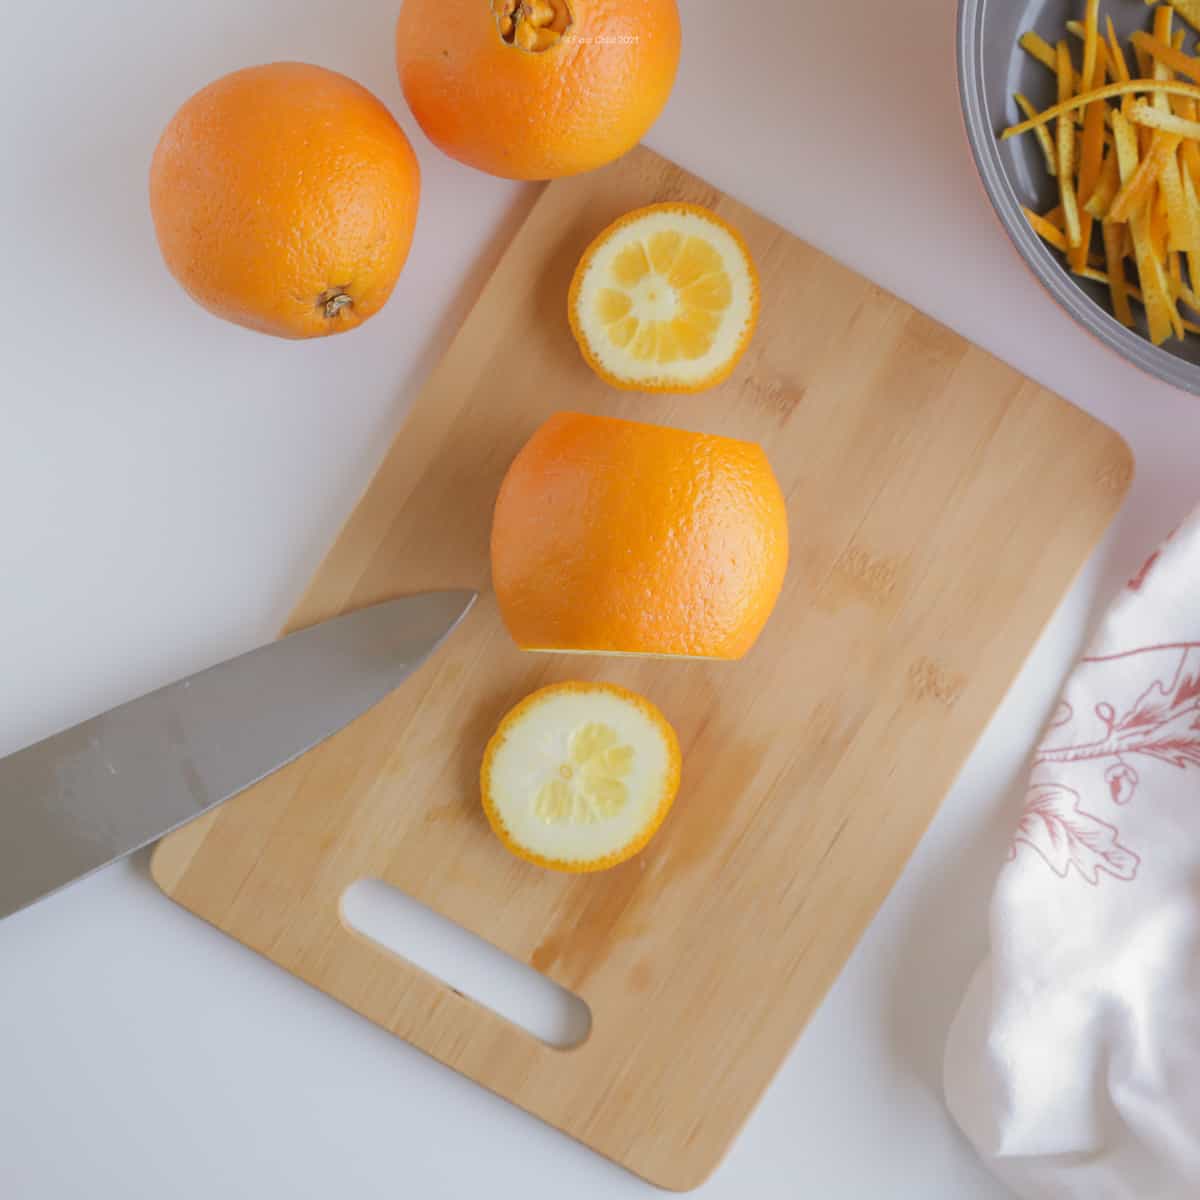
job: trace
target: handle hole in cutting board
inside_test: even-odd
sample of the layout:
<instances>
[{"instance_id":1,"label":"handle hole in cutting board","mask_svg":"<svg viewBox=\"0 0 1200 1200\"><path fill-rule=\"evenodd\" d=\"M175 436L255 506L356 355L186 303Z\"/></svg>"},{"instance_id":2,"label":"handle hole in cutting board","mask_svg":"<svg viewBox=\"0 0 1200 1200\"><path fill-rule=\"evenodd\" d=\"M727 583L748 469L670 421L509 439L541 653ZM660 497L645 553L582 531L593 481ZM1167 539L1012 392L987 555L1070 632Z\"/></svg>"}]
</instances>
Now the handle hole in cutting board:
<instances>
[{"instance_id":1,"label":"handle hole in cutting board","mask_svg":"<svg viewBox=\"0 0 1200 1200\"><path fill-rule=\"evenodd\" d=\"M341 911L344 922L358 933L445 983L450 988L505 1018L553 1048L570 1049L583 1043L591 1031L591 1011L582 999L475 934L461 927L386 882L371 879L356 882L343 893Z\"/></svg>"}]
</instances>

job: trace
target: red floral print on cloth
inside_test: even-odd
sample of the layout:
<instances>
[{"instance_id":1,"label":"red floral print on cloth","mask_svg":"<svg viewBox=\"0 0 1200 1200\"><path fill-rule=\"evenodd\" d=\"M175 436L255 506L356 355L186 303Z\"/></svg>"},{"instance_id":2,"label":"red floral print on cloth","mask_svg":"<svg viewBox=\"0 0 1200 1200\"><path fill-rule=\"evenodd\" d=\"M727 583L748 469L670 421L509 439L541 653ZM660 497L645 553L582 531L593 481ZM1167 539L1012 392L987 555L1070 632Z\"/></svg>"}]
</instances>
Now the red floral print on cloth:
<instances>
[{"instance_id":1,"label":"red floral print on cloth","mask_svg":"<svg viewBox=\"0 0 1200 1200\"><path fill-rule=\"evenodd\" d=\"M1136 575L1130 579L1127 585L1128 589L1134 591L1141 591L1147 578L1161 556L1163 550L1159 549L1153 552L1145 562Z\"/></svg>"},{"instance_id":2,"label":"red floral print on cloth","mask_svg":"<svg viewBox=\"0 0 1200 1200\"><path fill-rule=\"evenodd\" d=\"M1134 577L1129 580L1126 586L1131 591L1140 592L1149 576L1162 556L1167 546L1180 530L1178 526L1168 535L1163 544L1150 555Z\"/></svg>"},{"instance_id":3,"label":"red floral print on cloth","mask_svg":"<svg viewBox=\"0 0 1200 1200\"><path fill-rule=\"evenodd\" d=\"M1111 694L1119 702L1099 701L1083 720L1065 700L1057 708L1045 740L1034 756L1033 779L1009 857L1014 859L1021 844L1033 850L1063 879L1073 866L1083 880L1096 887L1101 873L1126 882L1135 879L1141 859L1119 840L1119 827L1096 814L1109 804L1117 811L1135 798L1143 771L1166 768L1181 770L1200 766L1200 642L1147 647L1113 655L1085 658L1077 673L1081 688L1093 695ZM1133 699L1118 699L1118 691Z\"/></svg>"},{"instance_id":4,"label":"red floral print on cloth","mask_svg":"<svg viewBox=\"0 0 1200 1200\"><path fill-rule=\"evenodd\" d=\"M1096 886L1101 871L1120 879L1133 879L1140 863L1138 856L1117 842L1117 828L1078 808L1079 794L1062 784L1046 783L1033 786L1027 794L1025 808L1015 834L1011 857L1015 856L1017 846L1022 843L1035 850L1057 875L1065 879L1073 865L1087 883Z\"/></svg>"}]
</instances>

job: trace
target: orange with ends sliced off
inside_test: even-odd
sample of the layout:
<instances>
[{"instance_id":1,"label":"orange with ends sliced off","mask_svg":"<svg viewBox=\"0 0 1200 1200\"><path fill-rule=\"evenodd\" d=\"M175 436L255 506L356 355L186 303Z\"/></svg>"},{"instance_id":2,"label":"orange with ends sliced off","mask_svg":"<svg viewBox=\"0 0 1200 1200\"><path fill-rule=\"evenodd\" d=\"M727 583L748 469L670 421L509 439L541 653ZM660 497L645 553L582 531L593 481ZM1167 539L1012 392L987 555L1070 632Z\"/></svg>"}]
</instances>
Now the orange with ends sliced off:
<instances>
[{"instance_id":1,"label":"orange with ends sliced off","mask_svg":"<svg viewBox=\"0 0 1200 1200\"><path fill-rule=\"evenodd\" d=\"M598 375L617 388L657 392L695 392L714 386L728 377L748 346L758 321L759 286L756 268L740 233L715 213L698 205L662 202L627 214L601 233L582 256L570 288L568 304L570 327L586 361Z\"/></svg>"},{"instance_id":2,"label":"orange with ends sliced off","mask_svg":"<svg viewBox=\"0 0 1200 1200\"><path fill-rule=\"evenodd\" d=\"M642 696L608 683L568 682L547 686L526 697L504 717L486 749L480 775L483 808L494 833L513 854L540 867L571 873L595 872L617 865L641 851L657 831L671 807L679 786L681 761L677 735L658 708Z\"/></svg>"},{"instance_id":3,"label":"orange with ends sliced off","mask_svg":"<svg viewBox=\"0 0 1200 1200\"><path fill-rule=\"evenodd\" d=\"M510 465L496 501L491 538L492 580L501 616L516 643L525 650L737 659L747 652L761 632L780 594L789 558L786 502L763 449L752 442L594 415L558 412L535 432Z\"/></svg>"}]
</instances>

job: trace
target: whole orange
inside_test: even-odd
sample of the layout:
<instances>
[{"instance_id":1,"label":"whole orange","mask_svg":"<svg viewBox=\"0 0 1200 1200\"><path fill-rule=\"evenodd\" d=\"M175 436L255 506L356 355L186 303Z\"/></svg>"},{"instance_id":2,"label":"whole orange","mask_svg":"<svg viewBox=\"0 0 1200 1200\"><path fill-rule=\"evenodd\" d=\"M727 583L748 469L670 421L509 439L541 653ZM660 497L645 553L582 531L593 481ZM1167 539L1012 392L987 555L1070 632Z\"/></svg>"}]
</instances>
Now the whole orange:
<instances>
[{"instance_id":1,"label":"whole orange","mask_svg":"<svg viewBox=\"0 0 1200 1200\"><path fill-rule=\"evenodd\" d=\"M220 317L287 339L316 337L352 329L378 311L390 296L408 254L418 209L420 178L418 163L405 134L383 104L358 83L338 73L302 63L278 63L236 71L212 83L186 101L167 126L154 153L150 174L151 208L159 244L169 270L196 301Z\"/></svg>"},{"instance_id":2,"label":"whole orange","mask_svg":"<svg viewBox=\"0 0 1200 1200\"><path fill-rule=\"evenodd\" d=\"M397 30L397 63L403 90L414 115L429 138L450 156L491 174L516 179L548 179L591 170L616 159L637 144L658 117L673 86L680 52L681 30L676 0L403 0Z\"/></svg>"},{"instance_id":3,"label":"whole orange","mask_svg":"<svg viewBox=\"0 0 1200 1200\"><path fill-rule=\"evenodd\" d=\"M762 447L744 441L592 415L560 412L544 423L516 456L501 486L495 508L491 541L492 578L501 616L521 649L736 659L754 644L780 595L788 560L788 526L785 500Z\"/></svg>"}]
</instances>

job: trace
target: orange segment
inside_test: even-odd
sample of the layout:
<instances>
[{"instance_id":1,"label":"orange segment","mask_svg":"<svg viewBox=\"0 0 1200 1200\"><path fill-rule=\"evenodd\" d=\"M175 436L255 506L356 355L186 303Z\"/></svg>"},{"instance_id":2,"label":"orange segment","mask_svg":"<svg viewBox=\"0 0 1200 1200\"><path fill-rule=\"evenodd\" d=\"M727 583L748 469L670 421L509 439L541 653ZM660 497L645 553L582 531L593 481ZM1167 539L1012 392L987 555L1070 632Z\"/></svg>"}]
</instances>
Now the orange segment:
<instances>
[{"instance_id":1,"label":"orange segment","mask_svg":"<svg viewBox=\"0 0 1200 1200\"><path fill-rule=\"evenodd\" d=\"M668 276L669 281L675 288L683 288L694 282L704 275L714 274L723 270L720 256L714 248L701 238L693 236L688 238L680 254L676 259Z\"/></svg>"},{"instance_id":2,"label":"orange segment","mask_svg":"<svg viewBox=\"0 0 1200 1200\"><path fill-rule=\"evenodd\" d=\"M591 244L576 270L568 299L571 328L588 364L603 378L616 387L654 391L691 392L712 386L726 378L744 352L756 325L759 300L757 274L747 249L736 231L711 211L695 205L667 203L634 211L608 228Z\"/></svg>"},{"instance_id":3,"label":"orange segment","mask_svg":"<svg viewBox=\"0 0 1200 1200\"><path fill-rule=\"evenodd\" d=\"M682 354L690 359L697 359L703 356L711 349L713 342L712 334L708 331L691 322L677 322L672 332Z\"/></svg>"},{"instance_id":4,"label":"orange segment","mask_svg":"<svg viewBox=\"0 0 1200 1200\"><path fill-rule=\"evenodd\" d=\"M626 288L631 288L641 281L651 270L645 247L640 241L636 241L614 256L611 269L613 279L617 285Z\"/></svg>"},{"instance_id":5,"label":"orange segment","mask_svg":"<svg viewBox=\"0 0 1200 1200\"><path fill-rule=\"evenodd\" d=\"M622 347L627 347L638 331L638 323L636 318L629 317L615 323L609 330L608 335L615 346Z\"/></svg>"},{"instance_id":6,"label":"orange segment","mask_svg":"<svg viewBox=\"0 0 1200 1200\"><path fill-rule=\"evenodd\" d=\"M632 301L626 293L612 289L606 289L597 296L597 314L606 325L619 320L627 315L633 307Z\"/></svg>"},{"instance_id":7,"label":"orange segment","mask_svg":"<svg viewBox=\"0 0 1200 1200\"><path fill-rule=\"evenodd\" d=\"M658 322L648 321L641 325L630 349L633 356L642 361L655 360L658 341Z\"/></svg>"},{"instance_id":8,"label":"orange segment","mask_svg":"<svg viewBox=\"0 0 1200 1200\"><path fill-rule=\"evenodd\" d=\"M647 240L648 257L653 271L664 276L669 274L677 258L683 242L682 234L672 231L663 231L651 235Z\"/></svg>"},{"instance_id":9,"label":"orange segment","mask_svg":"<svg viewBox=\"0 0 1200 1200\"><path fill-rule=\"evenodd\" d=\"M732 286L727 274L721 272L705 276L679 291L680 302L686 312L699 308L716 312L723 312L731 305L733 297Z\"/></svg>"},{"instance_id":10,"label":"orange segment","mask_svg":"<svg viewBox=\"0 0 1200 1200\"><path fill-rule=\"evenodd\" d=\"M661 323L658 330L657 360L663 364L669 364L677 361L682 357L698 357L698 355L688 353L681 342L674 325L670 323Z\"/></svg>"},{"instance_id":11,"label":"orange segment","mask_svg":"<svg viewBox=\"0 0 1200 1200\"><path fill-rule=\"evenodd\" d=\"M789 559L786 503L762 448L754 443L574 412L551 416L516 456L502 484L495 508L491 541L492 579L502 619L519 647L528 650L737 659L747 652L762 631L780 593ZM650 333L659 351L675 331L654 329Z\"/></svg>"},{"instance_id":12,"label":"orange segment","mask_svg":"<svg viewBox=\"0 0 1200 1200\"><path fill-rule=\"evenodd\" d=\"M661 825L675 799L680 777L680 755L677 735L658 709L646 699L612 684L571 682L552 685L531 694L505 716L486 748L480 777L483 808L493 831L513 854L536 865L567 872L591 872L617 865L642 849Z\"/></svg>"}]
</instances>

